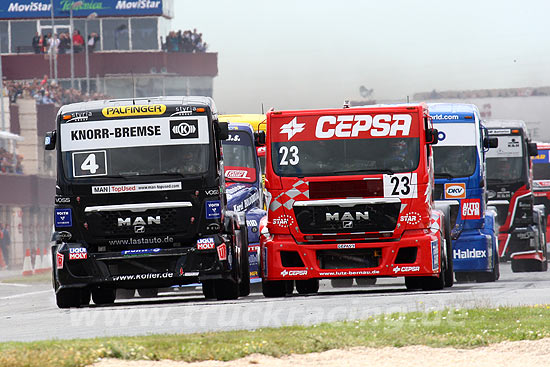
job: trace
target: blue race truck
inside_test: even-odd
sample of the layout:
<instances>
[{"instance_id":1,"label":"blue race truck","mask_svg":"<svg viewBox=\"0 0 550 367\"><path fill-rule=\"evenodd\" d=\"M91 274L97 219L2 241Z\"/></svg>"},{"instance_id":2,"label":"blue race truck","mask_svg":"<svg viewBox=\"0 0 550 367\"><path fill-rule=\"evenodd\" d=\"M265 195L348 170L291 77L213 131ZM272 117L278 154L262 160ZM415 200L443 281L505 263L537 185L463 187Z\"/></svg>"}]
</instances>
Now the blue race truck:
<instances>
[{"instance_id":1,"label":"blue race truck","mask_svg":"<svg viewBox=\"0 0 550 367\"><path fill-rule=\"evenodd\" d=\"M433 195L434 200L447 202L451 207L451 234L454 272L457 281L493 282L499 278L498 233L496 226L496 211L487 208L486 195L486 183L485 154L489 148L496 147L497 141L488 137L487 131L482 125L477 107L471 104L436 103L428 105L434 128L438 129L439 143L433 147L435 167L435 185Z\"/></svg>"},{"instance_id":2,"label":"blue race truck","mask_svg":"<svg viewBox=\"0 0 550 367\"><path fill-rule=\"evenodd\" d=\"M250 283L256 283L261 281L259 274L259 227L261 218L265 216L263 191L262 186L262 170L256 147L265 145L265 132L255 132L249 124L243 123L235 123L229 122L229 138L222 142L227 201L227 208L235 212L242 213L245 217L248 230L248 243L250 274ZM222 122L226 120L223 115L219 117Z\"/></svg>"}]
</instances>

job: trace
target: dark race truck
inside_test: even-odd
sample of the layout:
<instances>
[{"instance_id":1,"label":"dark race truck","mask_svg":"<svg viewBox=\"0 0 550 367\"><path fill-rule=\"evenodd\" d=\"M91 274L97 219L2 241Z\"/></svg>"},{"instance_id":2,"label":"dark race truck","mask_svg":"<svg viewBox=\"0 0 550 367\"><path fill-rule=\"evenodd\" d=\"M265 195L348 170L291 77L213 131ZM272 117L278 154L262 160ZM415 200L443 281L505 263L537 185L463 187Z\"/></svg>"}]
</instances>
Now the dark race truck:
<instances>
[{"instance_id":1,"label":"dark race truck","mask_svg":"<svg viewBox=\"0 0 550 367\"><path fill-rule=\"evenodd\" d=\"M62 308L87 305L91 296L95 304L113 303L117 289L138 289L140 294L154 296L160 287L201 282L205 296L221 299L234 299L249 292L248 253L246 249L246 222L242 216L226 207L221 142L228 137L227 123L218 123L215 105L209 97L160 97L154 98L94 101L63 106L57 114L57 130L46 135L46 149L57 149L57 182L54 219L56 244L51 248L54 262L53 281L58 306Z\"/></svg>"},{"instance_id":2,"label":"dark race truck","mask_svg":"<svg viewBox=\"0 0 550 367\"><path fill-rule=\"evenodd\" d=\"M434 127L438 129L438 144L433 147L435 167L435 179L434 200L441 200L451 205L451 228L453 267L457 281L471 281L484 282L495 281L499 278L498 231L495 221L495 211L488 210L486 198L486 178L485 155L490 147L495 148L496 138L490 139L480 120L479 111L475 105L467 104L436 103L428 105Z\"/></svg>"},{"instance_id":3,"label":"dark race truck","mask_svg":"<svg viewBox=\"0 0 550 367\"><path fill-rule=\"evenodd\" d=\"M531 142L524 121L490 120L485 123L490 136L498 138L498 148L489 150L486 156L488 192L488 204L496 207L498 212L497 219L499 226L499 255L502 260L511 260L512 271L516 272L527 271L547 271L546 230L546 218L544 205L534 205L534 200L531 169L531 156L537 156L537 149L536 144Z\"/></svg>"},{"instance_id":4,"label":"dark race truck","mask_svg":"<svg viewBox=\"0 0 550 367\"><path fill-rule=\"evenodd\" d=\"M453 284L449 213L449 207L443 204L438 211L432 200L433 181L432 144L437 142L437 131L432 128L426 105L402 105L321 110L281 111L268 112L267 122L266 187L268 193L269 208L266 224L262 224L260 244L263 294L268 297L284 296L293 289L293 280L299 294L318 292L319 279L397 277L404 276L407 288L431 290L440 289Z\"/></svg>"},{"instance_id":5,"label":"dark race truck","mask_svg":"<svg viewBox=\"0 0 550 367\"><path fill-rule=\"evenodd\" d=\"M261 220L266 214L264 207L264 199L262 183L262 170L256 147L265 146L265 135L263 131L255 132L250 124L229 122L229 137L222 143L224 155L224 164L227 200L227 207L235 212L242 212L245 216L248 232L248 248L251 283L257 283L261 281L259 273L259 228ZM224 121L224 116L220 116L220 120Z\"/></svg>"}]
</instances>

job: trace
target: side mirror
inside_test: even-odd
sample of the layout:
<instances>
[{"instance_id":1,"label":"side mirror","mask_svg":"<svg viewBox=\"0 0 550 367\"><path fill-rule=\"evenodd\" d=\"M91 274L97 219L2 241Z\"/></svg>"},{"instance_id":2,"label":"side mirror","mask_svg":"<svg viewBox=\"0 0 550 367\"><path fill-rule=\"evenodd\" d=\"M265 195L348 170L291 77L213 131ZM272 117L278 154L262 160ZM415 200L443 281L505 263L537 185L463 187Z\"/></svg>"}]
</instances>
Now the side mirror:
<instances>
[{"instance_id":1,"label":"side mirror","mask_svg":"<svg viewBox=\"0 0 550 367\"><path fill-rule=\"evenodd\" d=\"M498 146L498 138L495 138L485 137L483 141L484 148L488 148L486 149L493 148L497 148Z\"/></svg>"},{"instance_id":2,"label":"side mirror","mask_svg":"<svg viewBox=\"0 0 550 367\"><path fill-rule=\"evenodd\" d=\"M228 122L218 122L218 139L221 140L227 140L229 136L229 129Z\"/></svg>"},{"instance_id":3,"label":"side mirror","mask_svg":"<svg viewBox=\"0 0 550 367\"><path fill-rule=\"evenodd\" d=\"M438 130L434 128L430 128L432 129L427 129L425 135L426 140L426 144L437 144L439 139L438 138Z\"/></svg>"},{"instance_id":4,"label":"side mirror","mask_svg":"<svg viewBox=\"0 0 550 367\"><path fill-rule=\"evenodd\" d=\"M46 133L44 142L45 148L45 150L54 150L56 146L56 131L54 130Z\"/></svg>"},{"instance_id":5,"label":"side mirror","mask_svg":"<svg viewBox=\"0 0 550 367\"><path fill-rule=\"evenodd\" d=\"M265 131L261 130L254 133L255 138L255 142L256 146L264 146L266 142L266 136Z\"/></svg>"},{"instance_id":6,"label":"side mirror","mask_svg":"<svg viewBox=\"0 0 550 367\"><path fill-rule=\"evenodd\" d=\"M528 150L529 156L537 156L538 154L538 149L536 143L528 143Z\"/></svg>"}]
</instances>

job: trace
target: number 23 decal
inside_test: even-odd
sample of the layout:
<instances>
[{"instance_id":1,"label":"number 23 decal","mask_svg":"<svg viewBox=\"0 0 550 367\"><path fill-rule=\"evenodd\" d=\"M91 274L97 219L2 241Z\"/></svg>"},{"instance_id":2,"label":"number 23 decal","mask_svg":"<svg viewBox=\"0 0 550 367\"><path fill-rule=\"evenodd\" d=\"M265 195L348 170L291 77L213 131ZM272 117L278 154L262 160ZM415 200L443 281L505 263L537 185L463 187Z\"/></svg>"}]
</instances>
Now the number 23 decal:
<instances>
[{"instance_id":1,"label":"number 23 decal","mask_svg":"<svg viewBox=\"0 0 550 367\"><path fill-rule=\"evenodd\" d=\"M298 164L300 159L298 154L299 150L297 146L291 146L289 147L285 146L281 146L279 149L279 155L281 156L279 164L281 166L293 165L293 166Z\"/></svg>"},{"instance_id":2,"label":"number 23 decal","mask_svg":"<svg viewBox=\"0 0 550 367\"><path fill-rule=\"evenodd\" d=\"M417 174L415 173L403 173L405 174L383 175L384 187L384 196L387 197L412 198L417 198Z\"/></svg>"}]
</instances>

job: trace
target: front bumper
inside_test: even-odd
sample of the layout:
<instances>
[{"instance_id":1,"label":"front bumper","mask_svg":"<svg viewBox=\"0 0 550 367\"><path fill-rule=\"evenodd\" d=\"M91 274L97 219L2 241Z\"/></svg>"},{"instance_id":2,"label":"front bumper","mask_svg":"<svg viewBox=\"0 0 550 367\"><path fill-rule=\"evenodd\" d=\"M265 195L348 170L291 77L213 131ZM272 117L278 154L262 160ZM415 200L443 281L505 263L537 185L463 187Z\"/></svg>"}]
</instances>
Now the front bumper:
<instances>
[{"instance_id":1,"label":"front bumper","mask_svg":"<svg viewBox=\"0 0 550 367\"><path fill-rule=\"evenodd\" d=\"M492 271L494 264L493 258L496 254L494 255L492 239L490 235L484 234L479 231L468 231L466 230L461 233L459 239L453 240L452 247L453 269L455 272Z\"/></svg>"},{"instance_id":2,"label":"front bumper","mask_svg":"<svg viewBox=\"0 0 550 367\"><path fill-rule=\"evenodd\" d=\"M291 235L276 235L266 240L261 240L261 252L262 274L263 279L269 281L294 279L301 280L316 278L363 277L433 276L439 273L441 261L440 240L436 234L419 231L414 235L403 236L400 240L384 242L317 244L297 244Z\"/></svg>"},{"instance_id":3,"label":"front bumper","mask_svg":"<svg viewBox=\"0 0 550 367\"><path fill-rule=\"evenodd\" d=\"M100 286L123 288L138 288L165 287L195 283L209 279L231 278L233 274L231 266L231 256L234 252L226 242L226 260L220 260L217 249L221 242L212 249L208 250L198 250L194 247L163 249L146 249L153 251L143 253L123 251L95 253L84 253L79 250L78 256L70 256L76 253L74 249L83 249L79 243L64 243L59 245L54 255L54 264L55 278L59 289L75 287Z\"/></svg>"}]
</instances>

